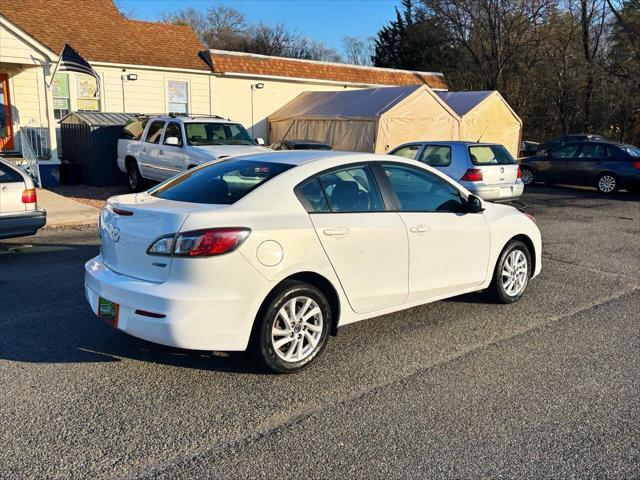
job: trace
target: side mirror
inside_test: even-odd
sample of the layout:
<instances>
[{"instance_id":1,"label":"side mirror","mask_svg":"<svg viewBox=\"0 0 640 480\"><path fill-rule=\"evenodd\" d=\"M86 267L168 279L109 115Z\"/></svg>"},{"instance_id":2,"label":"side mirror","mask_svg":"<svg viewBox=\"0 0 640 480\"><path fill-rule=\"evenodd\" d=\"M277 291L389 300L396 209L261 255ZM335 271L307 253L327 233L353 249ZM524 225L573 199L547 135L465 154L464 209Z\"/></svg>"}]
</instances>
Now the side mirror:
<instances>
[{"instance_id":1,"label":"side mirror","mask_svg":"<svg viewBox=\"0 0 640 480\"><path fill-rule=\"evenodd\" d=\"M264 138L258 137L254 139L259 146L264 146L265 144Z\"/></svg>"},{"instance_id":2,"label":"side mirror","mask_svg":"<svg viewBox=\"0 0 640 480\"><path fill-rule=\"evenodd\" d=\"M482 213L485 209L482 200L478 197L476 195L470 194L467 199L467 205L469 213Z\"/></svg>"},{"instance_id":3,"label":"side mirror","mask_svg":"<svg viewBox=\"0 0 640 480\"><path fill-rule=\"evenodd\" d=\"M180 146L180 142L178 138L176 137L169 137L164 141L165 145L172 146Z\"/></svg>"}]
</instances>

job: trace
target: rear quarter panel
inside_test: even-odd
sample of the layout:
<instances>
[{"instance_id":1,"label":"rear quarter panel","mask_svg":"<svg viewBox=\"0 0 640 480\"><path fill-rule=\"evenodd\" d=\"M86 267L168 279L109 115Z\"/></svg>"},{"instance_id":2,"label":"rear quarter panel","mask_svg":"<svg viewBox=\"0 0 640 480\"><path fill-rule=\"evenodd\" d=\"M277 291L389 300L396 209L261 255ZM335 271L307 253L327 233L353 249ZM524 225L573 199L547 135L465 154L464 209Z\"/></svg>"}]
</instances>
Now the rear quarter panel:
<instances>
[{"instance_id":1,"label":"rear quarter panel","mask_svg":"<svg viewBox=\"0 0 640 480\"><path fill-rule=\"evenodd\" d=\"M141 141L137 140L125 139L119 139L117 151L118 151L118 156L117 160L118 166L121 171L126 173L126 165L125 161L127 156L130 156L136 159L136 161L139 161L139 156L141 148Z\"/></svg>"}]
</instances>

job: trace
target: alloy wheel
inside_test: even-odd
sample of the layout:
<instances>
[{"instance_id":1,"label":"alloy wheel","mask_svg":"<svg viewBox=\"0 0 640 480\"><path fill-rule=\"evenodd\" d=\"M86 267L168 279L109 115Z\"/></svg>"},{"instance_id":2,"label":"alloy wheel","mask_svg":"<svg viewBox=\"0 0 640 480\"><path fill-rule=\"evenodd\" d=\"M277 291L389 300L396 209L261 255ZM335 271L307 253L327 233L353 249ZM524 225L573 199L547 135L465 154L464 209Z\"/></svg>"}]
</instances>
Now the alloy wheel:
<instances>
[{"instance_id":1,"label":"alloy wheel","mask_svg":"<svg viewBox=\"0 0 640 480\"><path fill-rule=\"evenodd\" d=\"M533 173L527 168L523 168L521 171L521 175L523 183L527 185L531 184L533 181Z\"/></svg>"},{"instance_id":2,"label":"alloy wheel","mask_svg":"<svg viewBox=\"0 0 640 480\"><path fill-rule=\"evenodd\" d=\"M603 193L610 193L615 190L617 186L617 182L615 177L611 175L603 175L598 181L598 189Z\"/></svg>"},{"instance_id":3,"label":"alloy wheel","mask_svg":"<svg viewBox=\"0 0 640 480\"><path fill-rule=\"evenodd\" d=\"M523 292L526 287L528 280L528 267L526 255L522 250L516 249L508 254L504 262L501 274L502 284L505 293L511 297L514 297Z\"/></svg>"},{"instance_id":4,"label":"alloy wheel","mask_svg":"<svg viewBox=\"0 0 640 480\"><path fill-rule=\"evenodd\" d=\"M323 331L323 317L321 309L314 299L306 296L299 296L291 299L280 308L274 321L271 333L272 346L278 357L287 362L300 362L313 353L320 343Z\"/></svg>"}]
</instances>

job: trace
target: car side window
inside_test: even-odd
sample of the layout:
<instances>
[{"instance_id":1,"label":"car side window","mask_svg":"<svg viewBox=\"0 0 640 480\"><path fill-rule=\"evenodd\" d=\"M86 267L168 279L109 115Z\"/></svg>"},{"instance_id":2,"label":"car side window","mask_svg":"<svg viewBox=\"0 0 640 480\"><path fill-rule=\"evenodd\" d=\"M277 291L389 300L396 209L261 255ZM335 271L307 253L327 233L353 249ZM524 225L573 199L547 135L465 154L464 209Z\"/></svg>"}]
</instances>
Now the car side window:
<instances>
[{"instance_id":1,"label":"car side window","mask_svg":"<svg viewBox=\"0 0 640 480\"><path fill-rule=\"evenodd\" d=\"M606 156L606 150L605 145L601 144L593 143L584 143L582 147L578 156L580 158L602 158Z\"/></svg>"},{"instance_id":2,"label":"car side window","mask_svg":"<svg viewBox=\"0 0 640 480\"><path fill-rule=\"evenodd\" d=\"M323 213L330 212L330 209L327 200L320 184L318 178L313 178L304 183L296 188L295 192L301 202L309 213Z\"/></svg>"},{"instance_id":3,"label":"car side window","mask_svg":"<svg viewBox=\"0 0 640 480\"><path fill-rule=\"evenodd\" d=\"M23 178L19 173L15 171L10 167L0 164L0 184L5 183L20 183L25 182Z\"/></svg>"},{"instance_id":4,"label":"car side window","mask_svg":"<svg viewBox=\"0 0 640 480\"><path fill-rule=\"evenodd\" d=\"M447 146L431 145L427 145L423 150L418 160L421 162L434 167L440 167L449 166L451 163L451 147Z\"/></svg>"},{"instance_id":5,"label":"car side window","mask_svg":"<svg viewBox=\"0 0 640 480\"><path fill-rule=\"evenodd\" d=\"M458 190L447 182L428 172L405 166L394 164L383 164L382 167L398 199L400 206L400 211L409 212L465 212L464 203Z\"/></svg>"},{"instance_id":6,"label":"car side window","mask_svg":"<svg viewBox=\"0 0 640 480\"><path fill-rule=\"evenodd\" d=\"M183 139L180 124L173 122L169 122L166 129L164 137L164 144L167 145L167 138L174 137L178 139L178 147L183 147Z\"/></svg>"},{"instance_id":7,"label":"car side window","mask_svg":"<svg viewBox=\"0 0 640 480\"><path fill-rule=\"evenodd\" d=\"M330 172L318 178L332 213L348 213L385 211L380 192L370 169L366 166L356 166Z\"/></svg>"},{"instance_id":8,"label":"car side window","mask_svg":"<svg viewBox=\"0 0 640 480\"><path fill-rule=\"evenodd\" d=\"M155 121L150 124L146 139L146 143L159 144L162 132L165 122L163 121Z\"/></svg>"},{"instance_id":9,"label":"car side window","mask_svg":"<svg viewBox=\"0 0 640 480\"><path fill-rule=\"evenodd\" d=\"M575 157L580 146L580 144L567 144L552 151L551 154L552 158L570 158Z\"/></svg>"},{"instance_id":10,"label":"car side window","mask_svg":"<svg viewBox=\"0 0 640 480\"><path fill-rule=\"evenodd\" d=\"M421 145L409 145L400 148L392 152L391 154L394 155L410 159L415 159L417 154L420 149Z\"/></svg>"}]
</instances>

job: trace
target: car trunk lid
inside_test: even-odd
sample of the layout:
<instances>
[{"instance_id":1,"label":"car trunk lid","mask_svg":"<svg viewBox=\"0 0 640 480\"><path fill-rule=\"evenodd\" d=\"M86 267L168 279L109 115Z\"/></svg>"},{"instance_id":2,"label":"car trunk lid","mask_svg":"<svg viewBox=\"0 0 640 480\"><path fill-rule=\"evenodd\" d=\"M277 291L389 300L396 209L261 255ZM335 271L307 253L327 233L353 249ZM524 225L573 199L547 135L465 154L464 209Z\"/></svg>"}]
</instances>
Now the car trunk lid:
<instances>
[{"instance_id":1,"label":"car trunk lid","mask_svg":"<svg viewBox=\"0 0 640 480\"><path fill-rule=\"evenodd\" d=\"M112 198L102 210L100 216L101 255L106 266L117 273L148 281L161 283L167 280L171 268L172 256L147 255L148 248L160 237L179 232L189 214L205 207L197 204L161 199L145 193L120 196Z\"/></svg>"},{"instance_id":2,"label":"car trunk lid","mask_svg":"<svg viewBox=\"0 0 640 480\"><path fill-rule=\"evenodd\" d=\"M505 164L503 165L489 165L475 166L481 170L482 170L482 174L483 182L488 185L511 185L515 183L517 179L518 165L516 164Z\"/></svg>"}]
</instances>

